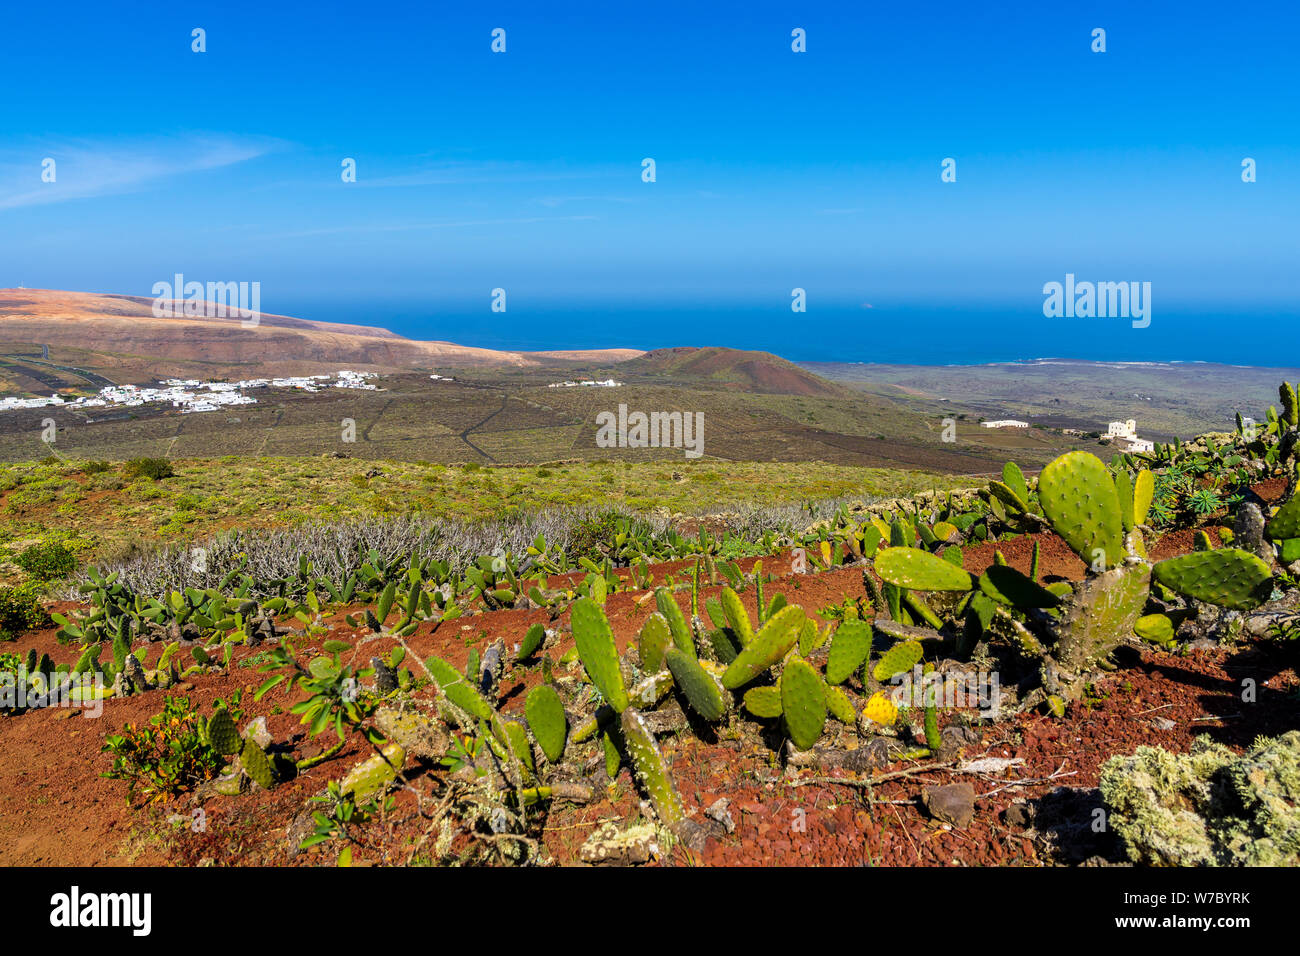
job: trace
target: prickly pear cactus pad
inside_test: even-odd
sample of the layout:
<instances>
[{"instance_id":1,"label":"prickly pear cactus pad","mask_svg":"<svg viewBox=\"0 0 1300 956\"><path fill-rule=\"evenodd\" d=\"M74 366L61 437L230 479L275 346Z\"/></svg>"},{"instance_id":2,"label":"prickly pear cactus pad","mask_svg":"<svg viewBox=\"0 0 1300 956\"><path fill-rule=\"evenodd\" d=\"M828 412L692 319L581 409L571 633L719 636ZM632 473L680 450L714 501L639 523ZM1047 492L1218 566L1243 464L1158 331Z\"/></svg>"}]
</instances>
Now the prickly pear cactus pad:
<instances>
[{"instance_id":1,"label":"prickly pear cactus pad","mask_svg":"<svg viewBox=\"0 0 1300 956\"><path fill-rule=\"evenodd\" d=\"M659 588L655 593L656 603L659 613L663 615L668 625L675 645L683 652L696 657L696 650L686 618L672 593L664 588Z\"/></svg>"},{"instance_id":2,"label":"prickly pear cactus pad","mask_svg":"<svg viewBox=\"0 0 1300 956\"><path fill-rule=\"evenodd\" d=\"M1123 531L1119 497L1109 470L1096 456L1086 452L1075 451L1059 457L1044 467L1039 479L1038 492L1044 515L1056 531L1086 564L1097 568L1099 558L1106 568L1118 567L1124 558Z\"/></svg>"},{"instance_id":3,"label":"prickly pear cactus pad","mask_svg":"<svg viewBox=\"0 0 1300 956\"><path fill-rule=\"evenodd\" d=\"M1022 608L1051 608L1060 605L1060 598L1022 573L1007 565L991 565L979 579L979 585L982 592L1002 604Z\"/></svg>"},{"instance_id":4,"label":"prickly pear cactus pad","mask_svg":"<svg viewBox=\"0 0 1300 956\"><path fill-rule=\"evenodd\" d=\"M791 740L798 749L806 750L814 746L820 737L825 724L827 707L823 682L813 667L803 660L791 660L784 667L780 683L782 711Z\"/></svg>"},{"instance_id":5,"label":"prickly pear cactus pad","mask_svg":"<svg viewBox=\"0 0 1300 956\"><path fill-rule=\"evenodd\" d=\"M541 685L531 691L525 701L525 715L530 728L548 761L553 764L558 762L563 755L567 728L567 719L558 693L550 685Z\"/></svg>"},{"instance_id":6,"label":"prickly pear cactus pad","mask_svg":"<svg viewBox=\"0 0 1300 956\"><path fill-rule=\"evenodd\" d=\"M1004 464L1002 473L1005 486L1011 490L1022 504L1021 510L1028 510L1028 505L1030 494L1028 484L1020 467L1013 461L1009 461Z\"/></svg>"},{"instance_id":7,"label":"prickly pear cactus pad","mask_svg":"<svg viewBox=\"0 0 1300 956\"><path fill-rule=\"evenodd\" d=\"M827 709L834 718L849 726L855 726L857 721L857 713L848 695L842 688L828 684L824 688Z\"/></svg>"},{"instance_id":8,"label":"prickly pear cactus pad","mask_svg":"<svg viewBox=\"0 0 1300 956\"><path fill-rule=\"evenodd\" d=\"M1027 502L1023 499L1010 487L1003 482L992 480L988 483L990 492L1013 512L1023 512L1028 510Z\"/></svg>"},{"instance_id":9,"label":"prickly pear cactus pad","mask_svg":"<svg viewBox=\"0 0 1300 956\"><path fill-rule=\"evenodd\" d=\"M970 574L950 562L928 552L911 548L891 547L878 554L875 560L876 573L886 582L908 589L927 591L963 591L972 589L973 580Z\"/></svg>"},{"instance_id":10,"label":"prickly pear cactus pad","mask_svg":"<svg viewBox=\"0 0 1300 956\"><path fill-rule=\"evenodd\" d=\"M535 772L535 765L532 749L523 725L516 721L505 721L498 724L502 731L503 741L528 773Z\"/></svg>"},{"instance_id":11,"label":"prickly pear cactus pad","mask_svg":"<svg viewBox=\"0 0 1300 956\"><path fill-rule=\"evenodd\" d=\"M1128 471L1122 468L1115 473L1114 480L1116 489L1120 504L1122 525L1125 532L1132 531L1134 526L1134 490Z\"/></svg>"},{"instance_id":12,"label":"prickly pear cactus pad","mask_svg":"<svg viewBox=\"0 0 1300 956\"><path fill-rule=\"evenodd\" d=\"M720 596L720 601L728 626L739 640L742 647L748 645L752 640L754 635L749 617L743 606L739 595L729 587L724 587Z\"/></svg>"},{"instance_id":13,"label":"prickly pear cactus pad","mask_svg":"<svg viewBox=\"0 0 1300 956\"><path fill-rule=\"evenodd\" d=\"M479 719L490 720L493 715L492 708L482 696L470 685L459 671L447 662L435 656L431 656L425 663L430 673L450 703Z\"/></svg>"},{"instance_id":14,"label":"prickly pear cactus pad","mask_svg":"<svg viewBox=\"0 0 1300 956\"><path fill-rule=\"evenodd\" d=\"M872 641L872 633L869 625L861 621L846 621L837 628L833 636L826 666L826 677L831 684L836 685L843 683L847 679L860 667L869 655Z\"/></svg>"},{"instance_id":15,"label":"prickly pear cactus pad","mask_svg":"<svg viewBox=\"0 0 1300 956\"><path fill-rule=\"evenodd\" d=\"M1147 521L1148 513L1154 497L1154 478L1151 472L1145 469L1138 472L1134 480L1133 495L1133 522L1134 526L1144 525Z\"/></svg>"},{"instance_id":16,"label":"prickly pear cactus pad","mask_svg":"<svg viewBox=\"0 0 1300 956\"><path fill-rule=\"evenodd\" d=\"M773 686L751 688L745 694L743 700L745 709L754 716L761 718L774 718L781 715L782 707L779 687Z\"/></svg>"},{"instance_id":17,"label":"prickly pear cactus pad","mask_svg":"<svg viewBox=\"0 0 1300 956\"><path fill-rule=\"evenodd\" d=\"M1145 640L1162 645L1170 643L1174 639L1175 630L1172 621L1167 615L1159 613L1142 616L1135 624L1135 633Z\"/></svg>"},{"instance_id":18,"label":"prickly pear cactus pad","mask_svg":"<svg viewBox=\"0 0 1300 956\"><path fill-rule=\"evenodd\" d=\"M265 790L269 790L275 785L275 774L270 761L265 752L253 740L245 740L240 758L240 762L245 772L250 778Z\"/></svg>"},{"instance_id":19,"label":"prickly pear cactus pad","mask_svg":"<svg viewBox=\"0 0 1300 956\"><path fill-rule=\"evenodd\" d=\"M1296 495L1284 503L1268 522L1265 528L1265 536L1274 541L1300 537L1300 495Z\"/></svg>"},{"instance_id":20,"label":"prickly pear cactus pad","mask_svg":"<svg viewBox=\"0 0 1300 956\"><path fill-rule=\"evenodd\" d=\"M671 644L672 639L667 620L657 610L648 617L640 632L638 639L638 651L643 670L653 672L662 669L666 649Z\"/></svg>"},{"instance_id":21,"label":"prickly pear cactus pad","mask_svg":"<svg viewBox=\"0 0 1300 956\"><path fill-rule=\"evenodd\" d=\"M802 608L796 605L791 605L784 608L768 621L749 644L728 667L722 678L722 685L729 690L735 690L752 681L785 656L795 644L800 636L806 615Z\"/></svg>"},{"instance_id":22,"label":"prickly pear cactus pad","mask_svg":"<svg viewBox=\"0 0 1300 956\"><path fill-rule=\"evenodd\" d=\"M688 701L692 709L707 721L715 721L721 718L727 709L727 697L725 691L714 676L704 669L698 661L674 647L667 651L666 662L676 684Z\"/></svg>"},{"instance_id":23,"label":"prickly pear cactus pad","mask_svg":"<svg viewBox=\"0 0 1300 956\"><path fill-rule=\"evenodd\" d=\"M390 743L382 749L381 754L374 755L352 768L340 782L340 792L353 794L356 801L363 802L375 795L384 792L395 779L405 760L405 750L398 744Z\"/></svg>"},{"instance_id":24,"label":"prickly pear cactus pad","mask_svg":"<svg viewBox=\"0 0 1300 956\"><path fill-rule=\"evenodd\" d=\"M584 597L574 603L571 614L571 625L580 658L590 678L605 699L616 712L621 712L628 707L629 701L620 666L617 649L611 628L603 611L595 601Z\"/></svg>"},{"instance_id":25,"label":"prickly pear cactus pad","mask_svg":"<svg viewBox=\"0 0 1300 956\"><path fill-rule=\"evenodd\" d=\"M873 670L872 675L877 681L885 682L897 675L909 671L921 660L923 649L919 641L910 640L898 643L883 654Z\"/></svg>"},{"instance_id":26,"label":"prickly pear cactus pad","mask_svg":"<svg viewBox=\"0 0 1300 956\"><path fill-rule=\"evenodd\" d=\"M1150 589L1151 569L1148 565L1140 564L1110 570L1098 575L1089 575L1062 605L1062 614L1055 627L1057 642L1055 656L1060 664L1080 679L1100 660L1108 655L1120 641L1132 633L1145 607Z\"/></svg>"},{"instance_id":27,"label":"prickly pear cactus pad","mask_svg":"<svg viewBox=\"0 0 1300 956\"><path fill-rule=\"evenodd\" d=\"M236 726L228 711L224 707L215 711L208 723L207 733L210 746L219 754L226 756L232 756L240 750L242 743Z\"/></svg>"},{"instance_id":28,"label":"prickly pear cactus pad","mask_svg":"<svg viewBox=\"0 0 1300 956\"><path fill-rule=\"evenodd\" d=\"M662 755L640 713L629 707L621 713L621 725L625 745L637 777L648 795L661 823L670 828L680 823L685 817L685 812Z\"/></svg>"},{"instance_id":29,"label":"prickly pear cactus pad","mask_svg":"<svg viewBox=\"0 0 1300 956\"><path fill-rule=\"evenodd\" d=\"M1272 591L1272 577L1268 566L1258 557L1242 550L1225 548L1215 551L1196 552L1161 561L1155 565L1154 574L1157 581L1181 595L1236 610L1249 610L1267 601Z\"/></svg>"}]
</instances>

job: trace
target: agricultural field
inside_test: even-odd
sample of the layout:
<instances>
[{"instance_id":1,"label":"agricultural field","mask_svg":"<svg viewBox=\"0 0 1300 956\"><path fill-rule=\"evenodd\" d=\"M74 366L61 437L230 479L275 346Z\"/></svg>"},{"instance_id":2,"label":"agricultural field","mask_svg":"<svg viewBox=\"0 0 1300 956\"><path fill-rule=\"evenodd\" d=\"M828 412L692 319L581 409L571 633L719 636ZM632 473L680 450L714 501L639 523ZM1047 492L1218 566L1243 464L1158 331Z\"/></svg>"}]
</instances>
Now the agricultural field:
<instances>
[{"instance_id":1,"label":"agricultural field","mask_svg":"<svg viewBox=\"0 0 1300 956\"><path fill-rule=\"evenodd\" d=\"M302 458L32 462L6 466L2 507L16 529L1 543L13 582L0 590L0 666L7 690L0 729L0 863L192 865L1003 865L1294 865L1300 861L1300 500L1295 494L1300 401L1287 383L1257 430L1159 444L1150 454L1098 457L1084 448L1056 455L1035 474L1009 460L991 476L940 476L828 464L599 462L517 467Z\"/></svg>"},{"instance_id":2,"label":"agricultural field","mask_svg":"<svg viewBox=\"0 0 1300 956\"><path fill-rule=\"evenodd\" d=\"M707 459L732 462L811 462L965 474L994 473L1009 452L1034 469L1062 451L1093 444L1036 428L1017 434L979 428L974 418L949 408L930 415L890 401L847 391L830 395L750 393L688 380L671 385L630 382L619 388L547 388L547 384L567 377L562 369L543 374L457 372L453 382L409 373L382 374L376 391L329 389L314 393L273 387L251 391L257 402L189 415L164 405L96 408L37 408L0 411L0 460L27 461L55 453L61 457L122 460L140 457L188 458L344 455L354 458L513 465L609 458L611 453L597 444L597 415L619 408L689 413L703 417L703 452ZM684 461L682 449L625 448L617 455L635 461ZM954 442L943 441L944 419L951 414L957 423ZM56 436L49 442L51 419Z\"/></svg>"}]
</instances>

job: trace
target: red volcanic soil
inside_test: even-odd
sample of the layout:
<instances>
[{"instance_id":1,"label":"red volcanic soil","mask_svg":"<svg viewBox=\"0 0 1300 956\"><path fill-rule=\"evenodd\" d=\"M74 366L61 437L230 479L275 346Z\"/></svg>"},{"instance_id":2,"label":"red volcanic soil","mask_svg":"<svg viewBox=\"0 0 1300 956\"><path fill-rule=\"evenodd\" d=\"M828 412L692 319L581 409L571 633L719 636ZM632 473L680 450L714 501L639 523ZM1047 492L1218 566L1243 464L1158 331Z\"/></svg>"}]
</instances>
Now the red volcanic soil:
<instances>
[{"instance_id":1,"label":"red volcanic soil","mask_svg":"<svg viewBox=\"0 0 1300 956\"><path fill-rule=\"evenodd\" d=\"M1100 765L1109 757L1152 742L1182 752L1201 734L1243 750L1257 735L1281 733L1300 722L1299 678L1269 644L1248 643L1175 655L1135 646L1128 665L1099 681L1093 698L1071 705L1063 719L1028 713L995 722L974 722L972 712L941 710L941 726L965 727L959 760L991 756L1023 761L998 772L957 774L951 765L896 763L877 771L871 787L847 771L780 768L773 742L704 726L660 740L686 809L703 820L703 811L725 798L735 832L709 839L699 852L678 843L657 861L662 864L1049 865L1119 857L1117 847L1090 829ZM141 725L161 709L164 691L105 701L100 719L88 719L67 710L41 710L0 719L0 865L332 864L340 846L291 853L288 829L323 788L372 751L357 734L341 754L270 790L233 797L183 797L159 806L128 808L125 782L100 777L112 765L102 740L128 722ZM483 650L500 635L511 650L531 623L540 622L559 631L558 643L538 652L555 660L573 646L564 615L553 623L545 610L503 610L421 627L407 642L414 655L436 654L463 669L471 648ZM240 646L225 672L193 676L184 691L208 714L213 700L243 688L247 717L265 714L274 740L291 744L298 758L318 753L329 735L310 739L289 708L294 700L277 690L255 704L250 692L266 678L254 668L259 649ZM627 768L589 804L554 802L537 837L559 864L577 864L583 841L603 822L631 823L639 816L640 796ZM764 570L779 576L764 588L812 611L865 595L860 566L791 576L788 555L764 557ZM396 806L353 851L357 863L408 863L430 828L411 789L396 792ZM976 793L974 819L963 829L935 822L918 802L924 786L968 782ZM654 607L652 591L612 593L605 608L620 648L631 642ZM394 641L351 628L343 618L351 608L329 615L330 638L353 642L355 667L390 649ZM508 716L522 715L525 692L540 679L541 668L510 665L503 679L498 706ZM1084 566L1054 534L1040 535L1042 573L1077 579ZM80 649L60 645L49 628L2 647L24 655L29 647L70 663ZM998 543L1010 564L1027 571L1033 538ZM966 548L966 569L977 572L992 562L993 545ZM656 584L673 575L681 582L690 561L654 566ZM1260 704L1242 705L1238 689L1248 676L1259 683ZM170 815L187 823L199 805L207 818L202 833L166 822ZM429 791L428 767L418 764L407 769L414 789ZM1191 544L1173 536L1152 546L1156 553ZM309 656L321 640L298 647L300 660ZM741 594L752 615L753 587ZM150 651L150 664L161 654L161 642ZM829 722L830 739L843 732ZM689 610L688 592L677 598Z\"/></svg>"}]
</instances>

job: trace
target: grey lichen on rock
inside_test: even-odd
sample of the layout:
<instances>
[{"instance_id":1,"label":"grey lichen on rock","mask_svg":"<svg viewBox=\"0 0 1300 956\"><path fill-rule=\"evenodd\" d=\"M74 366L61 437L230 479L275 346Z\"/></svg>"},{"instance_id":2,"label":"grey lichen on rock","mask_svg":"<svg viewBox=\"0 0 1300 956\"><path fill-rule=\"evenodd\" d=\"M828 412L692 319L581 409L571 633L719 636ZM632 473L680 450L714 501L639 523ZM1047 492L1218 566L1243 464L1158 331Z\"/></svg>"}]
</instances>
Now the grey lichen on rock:
<instances>
[{"instance_id":1,"label":"grey lichen on rock","mask_svg":"<svg viewBox=\"0 0 1300 956\"><path fill-rule=\"evenodd\" d=\"M1100 786L1110 825L1123 841L1132 860L1141 864L1185 866L1194 865L1255 866L1300 865L1300 731L1291 731L1275 739L1261 738L1242 756L1222 745L1198 738L1189 754L1173 754L1159 747L1139 747L1134 755L1111 758L1102 768Z\"/></svg>"}]
</instances>

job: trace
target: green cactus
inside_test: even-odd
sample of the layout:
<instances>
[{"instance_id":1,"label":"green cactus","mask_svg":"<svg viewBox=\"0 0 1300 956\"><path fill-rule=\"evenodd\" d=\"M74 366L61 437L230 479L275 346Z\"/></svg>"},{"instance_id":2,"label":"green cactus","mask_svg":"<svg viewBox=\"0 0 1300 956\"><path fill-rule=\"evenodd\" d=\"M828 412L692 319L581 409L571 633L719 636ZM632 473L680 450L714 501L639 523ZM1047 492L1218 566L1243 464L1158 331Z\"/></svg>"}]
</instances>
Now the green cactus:
<instances>
[{"instance_id":1,"label":"green cactus","mask_svg":"<svg viewBox=\"0 0 1300 956\"><path fill-rule=\"evenodd\" d=\"M1214 550L1214 544L1207 531L1200 530L1195 533L1193 541L1193 549L1196 551L1204 552Z\"/></svg>"},{"instance_id":2,"label":"green cactus","mask_svg":"<svg viewBox=\"0 0 1300 956\"><path fill-rule=\"evenodd\" d=\"M801 607L792 605L784 608L769 620L754 637L753 641L740 652L736 659L727 668L722 678L722 685L729 690L736 690L753 680L783 658L795 644L799 638L806 615Z\"/></svg>"},{"instance_id":3,"label":"green cactus","mask_svg":"<svg viewBox=\"0 0 1300 956\"><path fill-rule=\"evenodd\" d=\"M645 790L662 824L672 830L685 819L685 812L664 759L642 717L636 709L628 708L621 713L621 726L624 743L638 779Z\"/></svg>"},{"instance_id":4,"label":"green cactus","mask_svg":"<svg viewBox=\"0 0 1300 956\"><path fill-rule=\"evenodd\" d=\"M1012 491L1022 504L1021 511L1029 511L1030 492L1028 484L1022 471L1014 461L1009 461L1004 464L1002 473L1003 477L1003 484Z\"/></svg>"},{"instance_id":5,"label":"green cactus","mask_svg":"<svg viewBox=\"0 0 1300 956\"><path fill-rule=\"evenodd\" d=\"M902 588L926 591L967 591L973 587L973 580L969 573L940 557L918 549L898 547L892 547L878 554L875 560L875 572L886 582Z\"/></svg>"},{"instance_id":6,"label":"green cactus","mask_svg":"<svg viewBox=\"0 0 1300 956\"><path fill-rule=\"evenodd\" d=\"M595 601L584 597L574 603L571 613L571 624L580 659L593 683L616 713L621 713L630 705L611 628L603 610Z\"/></svg>"},{"instance_id":7,"label":"green cactus","mask_svg":"<svg viewBox=\"0 0 1300 956\"><path fill-rule=\"evenodd\" d=\"M1052 627L1056 641L1053 657L1067 671L1080 678L1110 654L1118 642L1130 634L1146 603L1151 589L1151 574L1149 565L1142 563L1087 576L1060 605L1058 619Z\"/></svg>"},{"instance_id":8,"label":"green cactus","mask_svg":"<svg viewBox=\"0 0 1300 956\"><path fill-rule=\"evenodd\" d=\"M826 665L826 680L833 685L840 685L860 667L870 654L872 639L871 627L863 621L845 621L834 632Z\"/></svg>"},{"instance_id":9,"label":"green cactus","mask_svg":"<svg viewBox=\"0 0 1300 956\"><path fill-rule=\"evenodd\" d=\"M938 727L937 710L937 703L932 699L927 699L924 706L924 731L927 747L933 752L937 752L942 749L942 738ZM933 673L935 669L933 663L926 663L922 673L927 675ZM935 695L927 693L927 698L931 698Z\"/></svg>"},{"instance_id":10,"label":"green cactus","mask_svg":"<svg viewBox=\"0 0 1300 956\"><path fill-rule=\"evenodd\" d=\"M772 718L779 717L782 712L781 696L779 687L773 686L753 687L745 693L743 700L745 708L753 715L760 718Z\"/></svg>"},{"instance_id":11,"label":"green cactus","mask_svg":"<svg viewBox=\"0 0 1300 956\"><path fill-rule=\"evenodd\" d=\"M984 594L1005 605L1021 608L1053 608L1060 604L1060 598L1014 568L1004 565L991 565L979 579L979 587Z\"/></svg>"},{"instance_id":12,"label":"green cactus","mask_svg":"<svg viewBox=\"0 0 1300 956\"><path fill-rule=\"evenodd\" d=\"M857 714L849 697L842 688L827 683L824 687L826 707L834 718L851 727L857 726Z\"/></svg>"},{"instance_id":13,"label":"green cactus","mask_svg":"<svg viewBox=\"0 0 1300 956\"><path fill-rule=\"evenodd\" d=\"M241 741L236 725L226 708L218 708L208 722L207 729L208 742L214 751L223 756L232 756L240 751Z\"/></svg>"},{"instance_id":14,"label":"green cactus","mask_svg":"<svg viewBox=\"0 0 1300 956\"><path fill-rule=\"evenodd\" d=\"M276 780L273 766L266 754L252 739L245 739L240 757L240 762L245 772L253 781L266 790L270 790L275 784Z\"/></svg>"},{"instance_id":15,"label":"green cactus","mask_svg":"<svg viewBox=\"0 0 1300 956\"><path fill-rule=\"evenodd\" d=\"M1169 616L1162 613L1156 613L1140 617L1134 626L1134 630L1137 635L1147 641L1162 645L1167 645L1173 641L1175 632L1173 623Z\"/></svg>"},{"instance_id":16,"label":"green cactus","mask_svg":"<svg viewBox=\"0 0 1300 956\"><path fill-rule=\"evenodd\" d=\"M1282 407L1281 421L1288 427L1295 427L1300 420L1298 409L1300 405L1297 400L1297 391L1289 382L1283 382L1279 387L1279 394Z\"/></svg>"},{"instance_id":17,"label":"green cactus","mask_svg":"<svg viewBox=\"0 0 1300 956\"><path fill-rule=\"evenodd\" d=\"M1135 515L1134 500L1134 488L1127 470L1121 467L1114 475L1114 481L1119 502L1122 527L1125 532L1133 531Z\"/></svg>"},{"instance_id":18,"label":"green cactus","mask_svg":"<svg viewBox=\"0 0 1300 956\"><path fill-rule=\"evenodd\" d=\"M622 761L622 756L615 738L615 732L607 731L602 734L602 745L606 775L610 781L616 780Z\"/></svg>"},{"instance_id":19,"label":"green cactus","mask_svg":"<svg viewBox=\"0 0 1300 956\"><path fill-rule=\"evenodd\" d=\"M656 611L649 616L641 629L638 639L638 651L642 669L653 672L662 670L665 651L672 641L672 638L668 623L664 616Z\"/></svg>"},{"instance_id":20,"label":"green cactus","mask_svg":"<svg viewBox=\"0 0 1300 956\"><path fill-rule=\"evenodd\" d=\"M826 635L819 629L816 621L811 618L807 618L802 626L798 643L799 652L803 657L810 654L825 642Z\"/></svg>"},{"instance_id":21,"label":"green cactus","mask_svg":"<svg viewBox=\"0 0 1300 956\"><path fill-rule=\"evenodd\" d=\"M723 628L711 630L707 635L707 639L715 660L724 665L730 664L738 654L738 650L729 635L729 629Z\"/></svg>"},{"instance_id":22,"label":"green cactus","mask_svg":"<svg viewBox=\"0 0 1300 956\"><path fill-rule=\"evenodd\" d=\"M545 627L540 623L535 623L530 626L521 642L519 650L515 660L522 661L532 656L540 647L545 638Z\"/></svg>"},{"instance_id":23,"label":"green cactus","mask_svg":"<svg viewBox=\"0 0 1300 956\"><path fill-rule=\"evenodd\" d=\"M363 803L373 797L386 791L395 779L405 760L405 750L399 744L391 743L383 748L381 754L377 754L358 764L347 773L340 782L340 792L344 794L352 794L355 801Z\"/></svg>"},{"instance_id":24,"label":"green cactus","mask_svg":"<svg viewBox=\"0 0 1300 956\"><path fill-rule=\"evenodd\" d=\"M432 655L424 664L448 701L475 718L490 721L494 718L493 708L466 679L458 670L444 660Z\"/></svg>"},{"instance_id":25,"label":"green cactus","mask_svg":"<svg viewBox=\"0 0 1300 956\"><path fill-rule=\"evenodd\" d=\"M728 626L728 622L721 603L718 598L710 596L705 601L705 608L708 619L713 624L714 628L721 629Z\"/></svg>"},{"instance_id":26,"label":"green cactus","mask_svg":"<svg viewBox=\"0 0 1300 956\"><path fill-rule=\"evenodd\" d=\"M1268 521L1265 528L1265 536L1274 541L1278 541L1300 537L1300 495L1295 495L1284 503Z\"/></svg>"},{"instance_id":27,"label":"green cactus","mask_svg":"<svg viewBox=\"0 0 1300 956\"><path fill-rule=\"evenodd\" d=\"M792 659L783 668L780 683L782 712L788 734L796 747L801 750L810 749L820 739L826 718L827 707L824 686L821 678L808 662L799 659Z\"/></svg>"},{"instance_id":28,"label":"green cactus","mask_svg":"<svg viewBox=\"0 0 1300 956\"><path fill-rule=\"evenodd\" d=\"M749 617L738 594L731 587L724 587L720 595L720 602L728 626L738 640L742 649L753 641L754 634Z\"/></svg>"},{"instance_id":29,"label":"green cactus","mask_svg":"<svg viewBox=\"0 0 1300 956\"><path fill-rule=\"evenodd\" d=\"M530 774L535 772L535 763L531 746L524 725L517 721L499 721L496 726L501 736L505 738L501 742L509 747L511 751L526 771Z\"/></svg>"},{"instance_id":30,"label":"green cactus","mask_svg":"<svg viewBox=\"0 0 1300 956\"><path fill-rule=\"evenodd\" d=\"M990 480L989 489L993 496L1013 512L1026 512L1029 504L1017 494L1015 490L1002 481Z\"/></svg>"},{"instance_id":31,"label":"green cactus","mask_svg":"<svg viewBox=\"0 0 1300 956\"><path fill-rule=\"evenodd\" d=\"M887 682L896 675L910 671L921 659L923 651L920 641L903 641L895 645L883 654L872 671L873 678L880 682Z\"/></svg>"},{"instance_id":32,"label":"green cactus","mask_svg":"<svg viewBox=\"0 0 1300 956\"><path fill-rule=\"evenodd\" d=\"M672 648L667 651L665 660L676 685L683 693L691 707L705 720L712 722L720 719L727 710L727 699L725 690L714 676L694 658L684 653L679 648Z\"/></svg>"},{"instance_id":33,"label":"green cactus","mask_svg":"<svg viewBox=\"0 0 1300 956\"><path fill-rule=\"evenodd\" d=\"M671 592L664 588L660 588L655 591L656 606L667 622L674 644L683 652L693 657L697 656L694 640L685 617Z\"/></svg>"},{"instance_id":34,"label":"green cactus","mask_svg":"<svg viewBox=\"0 0 1300 956\"><path fill-rule=\"evenodd\" d=\"M1181 595L1235 610L1249 610L1265 602L1272 592L1272 578L1268 566L1257 556L1238 549L1225 548L1213 551L1195 552L1168 559L1155 564L1153 574L1158 582Z\"/></svg>"},{"instance_id":35,"label":"green cactus","mask_svg":"<svg viewBox=\"0 0 1300 956\"><path fill-rule=\"evenodd\" d=\"M1086 563L1096 568L1099 557L1107 568L1119 567L1125 555L1119 497L1109 471L1099 459L1090 453L1075 451L1056 458L1044 468L1039 479L1038 490L1043 512L1053 528Z\"/></svg>"},{"instance_id":36,"label":"green cactus","mask_svg":"<svg viewBox=\"0 0 1300 956\"><path fill-rule=\"evenodd\" d=\"M556 765L563 755L567 730L567 719L560 697L551 685L540 685L531 691L525 701L525 716L531 730L548 762Z\"/></svg>"}]
</instances>

